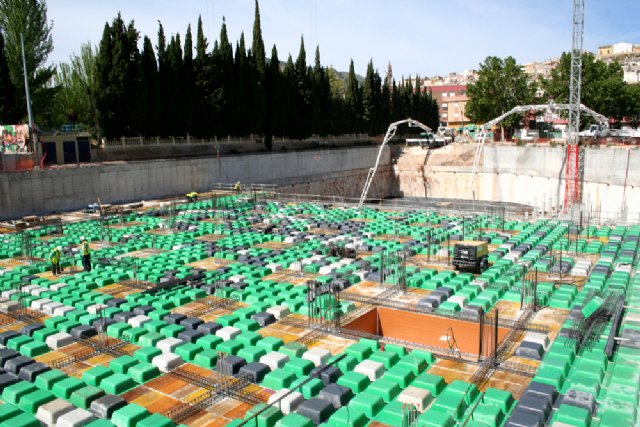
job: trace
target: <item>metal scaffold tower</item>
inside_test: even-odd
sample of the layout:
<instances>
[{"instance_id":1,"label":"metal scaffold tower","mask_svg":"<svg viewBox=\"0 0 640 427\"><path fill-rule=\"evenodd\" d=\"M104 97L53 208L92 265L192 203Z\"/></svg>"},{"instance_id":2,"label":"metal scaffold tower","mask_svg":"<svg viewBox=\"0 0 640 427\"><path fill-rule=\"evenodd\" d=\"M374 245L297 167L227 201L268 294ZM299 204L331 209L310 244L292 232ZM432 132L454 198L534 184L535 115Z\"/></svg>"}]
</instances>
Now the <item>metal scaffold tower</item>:
<instances>
[{"instance_id":1,"label":"metal scaffold tower","mask_svg":"<svg viewBox=\"0 0 640 427\"><path fill-rule=\"evenodd\" d=\"M573 25L572 40L570 86L569 107L569 120L567 134L566 181L564 203L564 210L568 211L572 206L581 204L582 184L584 173L584 150L579 144L579 139L581 96L581 79L583 40L584 20L584 0L573 0Z\"/></svg>"}]
</instances>

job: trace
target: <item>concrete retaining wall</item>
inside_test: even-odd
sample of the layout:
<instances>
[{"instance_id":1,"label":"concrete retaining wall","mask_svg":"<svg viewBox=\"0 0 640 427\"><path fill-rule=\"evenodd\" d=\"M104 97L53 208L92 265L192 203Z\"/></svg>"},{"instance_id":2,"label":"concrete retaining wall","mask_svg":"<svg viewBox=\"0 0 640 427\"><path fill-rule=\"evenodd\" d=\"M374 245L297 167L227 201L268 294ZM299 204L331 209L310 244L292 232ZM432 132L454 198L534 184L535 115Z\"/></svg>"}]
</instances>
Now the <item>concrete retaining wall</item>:
<instances>
[{"instance_id":1,"label":"concrete retaining wall","mask_svg":"<svg viewBox=\"0 0 640 427\"><path fill-rule=\"evenodd\" d=\"M374 163L379 147L357 147L349 149L334 149L235 156L223 156L219 159L211 158L94 164L18 173L0 174L0 219L10 219L32 214L39 214L80 209L100 198L103 203L121 203L184 194L190 191L205 191L216 182L271 183L286 186L292 191L326 180L332 185L311 187L319 193L330 194L339 187L351 189L353 195L359 194L356 187L361 189L368 170ZM385 197L389 192L389 149L384 150L381 162L382 174L370 191L371 197ZM386 167L387 179L383 178Z\"/></svg>"},{"instance_id":2,"label":"concrete retaining wall","mask_svg":"<svg viewBox=\"0 0 640 427\"><path fill-rule=\"evenodd\" d=\"M470 159L475 152L475 145L455 145L444 148L441 152L435 151L430 155L414 151L401 154L396 163L395 172L399 182L399 195L418 197L437 197L474 198L481 200L504 201L528 204L549 211L563 204L565 184L565 149L561 147L547 147L485 146L477 177L473 177ZM610 212L619 211L624 207L631 213L640 212L640 151L617 148L587 149L585 153L585 175L583 191L585 206ZM411 156L416 159L412 162L403 161L404 156Z\"/></svg>"}]
</instances>

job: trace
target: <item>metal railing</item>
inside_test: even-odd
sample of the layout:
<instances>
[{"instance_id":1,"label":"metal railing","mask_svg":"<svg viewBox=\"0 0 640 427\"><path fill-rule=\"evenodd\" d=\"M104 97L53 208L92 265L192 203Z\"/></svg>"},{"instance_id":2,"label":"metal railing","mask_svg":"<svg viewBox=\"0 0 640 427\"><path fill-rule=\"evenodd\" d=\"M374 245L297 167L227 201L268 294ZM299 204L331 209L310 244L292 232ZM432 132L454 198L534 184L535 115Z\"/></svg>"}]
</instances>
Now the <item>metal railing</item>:
<instances>
[{"instance_id":1,"label":"metal railing","mask_svg":"<svg viewBox=\"0 0 640 427\"><path fill-rule=\"evenodd\" d=\"M263 144L263 137L259 135L251 135L244 137L232 137L220 138L216 137L210 138L199 138L188 135L184 136L156 137L124 137L113 139L105 139L101 141L101 149L128 147L155 146L166 145L212 145L227 146L240 145L252 143L259 144ZM332 146L363 141L375 142L380 138L371 137L366 134L348 134L344 135L335 135L322 137L318 136L312 136L303 140L281 137L272 139L274 143L297 143L302 142L320 146Z\"/></svg>"}]
</instances>

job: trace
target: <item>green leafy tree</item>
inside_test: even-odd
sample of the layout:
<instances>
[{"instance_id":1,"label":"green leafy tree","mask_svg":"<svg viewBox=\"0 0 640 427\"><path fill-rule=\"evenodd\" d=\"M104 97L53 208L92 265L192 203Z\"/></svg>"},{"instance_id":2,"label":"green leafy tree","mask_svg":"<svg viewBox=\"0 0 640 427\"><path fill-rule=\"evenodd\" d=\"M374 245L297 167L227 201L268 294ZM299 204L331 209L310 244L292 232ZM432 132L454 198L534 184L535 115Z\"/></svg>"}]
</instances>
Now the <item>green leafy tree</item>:
<instances>
[{"instance_id":1,"label":"green leafy tree","mask_svg":"<svg viewBox=\"0 0 640 427\"><path fill-rule=\"evenodd\" d=\"M5 40L4 51L12 84L15 88L15 100L18 106L16 111L22 111L21 117L26 117L26 107L21 46L21 34L24 40L25 56L32 101L33 111L36 121L45 121L51 117L56 88L50 84L56 68L46 65L48 55L53 51L53 42L51 34L52 24L47 18L47 8L45 0L0 0L0 30Z\"/></svg>"},{"instance_id":2,"label":"green leafy tree","mask_svg":"<svg viewBox=\"0 0 640 427\"><path fill-rule=\"evenodd\" d=\"M627 114L629 109L627 85L624 81L623 71L619 63L615 62L608 64L595 58L594 54L585 51L582 58L582 72L581 103L599 113L620 120ZM550 78L543 81L542 85L545 95L548 99L557 103L567 103L569 98L571 58L570 53L564 52L558 64L551 72Z\"/></svg>"},{"instance_id":3,"label":"green leafy tree","mask_svg":"<svg viewBox=\"0 0 640 427\"><path fill-rule=\"evenodd\" d=\"M59 89L54 108L53 123L57 125L65 123L75 123L82 124L86 130L97 135L98 131L98 118L96 104L97 83L96 76L96 51L89 41L81 46L79 55L75 54L70 57L70 62L59 64L54 79L54 83Z\"/></svg>"},{"instance_id":4,"label":"green leafy tree","mask_svg":"<svg viewBox=\"0 0 640 427\"><path fill-rule=\"evenodd\" d=\"M8 62L5 53L5 47L4 38L0 30L0 123L16 123L20 120L21 114L17 107L17 97L16 88L11 79Z\"/></svg>"},{"instance_id":5,"label":"green leafy tree","mask_svg":"<svg viewBox=\"0 0 640 427\"><path fill-rule=\"evenodd\" d=\"M504 59L489 55L481 65L478 74L478 79L475 83L468 86L467 93L470 99L466 106L465 115L475 122L486 122L491 120L519 105L527 104L533 101L535 93L535 85L529 84L525 74L514 58L510 56ZM508 127L512 127L520 121L516 115L504 122Z\"/></svg>"}]
</instances>

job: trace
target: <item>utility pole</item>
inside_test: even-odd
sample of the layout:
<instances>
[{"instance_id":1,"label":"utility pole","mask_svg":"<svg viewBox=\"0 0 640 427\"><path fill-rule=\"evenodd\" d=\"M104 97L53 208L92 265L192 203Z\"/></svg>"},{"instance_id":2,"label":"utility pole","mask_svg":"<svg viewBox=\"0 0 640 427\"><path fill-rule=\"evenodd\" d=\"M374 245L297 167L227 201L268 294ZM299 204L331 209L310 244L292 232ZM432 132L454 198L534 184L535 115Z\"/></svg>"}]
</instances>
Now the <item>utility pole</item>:
<instances>
[{"instance_id":1,"label":"utility pole","mask_svg":"<svg viewBox=\"0 0 640 427\"><path fill-rule=\"evenodd\" d=\"M27 67L25 54L23 34L21 33L20 37L21 41L21 46L23 67L24 77L25 90L27 106L28 119L29 123L29 136L32 152L35 152L35 133L33 129L33 118L30 93L29 87Z\"/></svg>"}]
</instances>

